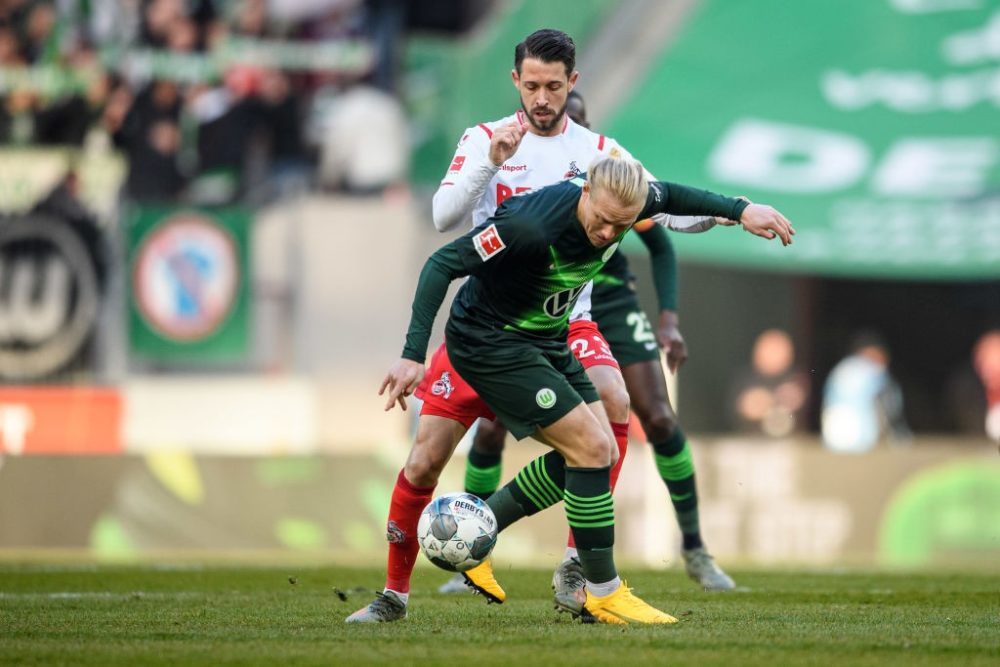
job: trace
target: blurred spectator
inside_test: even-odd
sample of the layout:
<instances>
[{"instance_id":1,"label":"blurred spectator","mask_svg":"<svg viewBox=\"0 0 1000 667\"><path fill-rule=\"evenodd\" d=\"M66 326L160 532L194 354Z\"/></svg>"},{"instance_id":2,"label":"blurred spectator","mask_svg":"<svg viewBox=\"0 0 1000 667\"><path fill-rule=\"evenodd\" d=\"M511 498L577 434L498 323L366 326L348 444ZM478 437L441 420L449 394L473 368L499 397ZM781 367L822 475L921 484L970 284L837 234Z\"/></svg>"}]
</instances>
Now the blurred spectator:
<instances>
[{"instance_id":1,"label":"blurred spectator","mask_svg":"<svg viewBox=\"0 0 1000 667\"><path fill-rule=\"evenodd\" d=\"M178 22L186 19L183 0L148 0L143 11L140 38L143 45L161 48L165 48L168 44L172 27Z\"/></svg>"},{"instance_id":2,"label":"blurred spectator","mask_svg":"<svg viewBox=\"0 0 1000 667\"><path fill-rule=\"evenodd\" d=\"M300 99L293 90L291 78L284 72L271 70L263 73L260 88L262 118L269 147L270 161L267 177L266 197L270 199L278 199L302 192L310 185L312 171L309 154L301 130L304 120L304 115Z\"/></svg>"},{"instance_id":3,"label":"blurred spectator","mask_svg":"<svg viewBox=\"0 0 1000 667\"><path fill-rule=\"evenodd\" d=\"M95 215L82 202L80 196L80 180L75 170L71 169L55 187L33 206L30 213L48 215L67 225L78 235L88 251L94 266L100 288L102 292L106 286L110 263L111 253L108 240Z\"/></svg>"},{"instance_id":4,"label":"blurred spectator","mask_svg":"<svg viewBox=\"0 0 1000 667\"><path fill-rule=\"evenodd\" d=\"M908 443L912 436L903 416L903 396L900 388L889 372L890 354L884 341L877 334L866 332L858 335L851 346L851 353L834 367L825 383L821 419L821 428L824 445L833 451L853 453L867 452L884 438L896 443Z\"/></svg>"},{"instance_id":5,"label":"blurred spectator","mask_svg":"<svg viewBox=\"0 0 1000 667\"><path fill-rule=\"evenodd\" d=\"M752 355L752 366L738 374L732 388L732 425L734 429L747 433L761 433L773 437L783 437L803 427L803 411L809 391L808 379L795 365L795 354L793 342L785 331L778 329L770 329L759 334L754 343Z\"/></svg>"},{"instance_id":6,"label":"blurred spectator","mask_svg":"<svg viewBox=\"0 0 1000 667\"><path fill-rule=\"evenodd\" d=\"M238 68L227 73L225 85L218 86L196 85L191 88L185 109L185 113L196 134L197 156L197 174L191 186L190 198L198 204L215 205L235 203L244 191L244 169L252 139L259 124L260 106L254 97L259 83L260 73L252 68Z\"/></svg>"},{"instance_id":7,"label":"blurred spectator","mask_svg":"<svg viewBox=\"0 0 1000 667\"><path fill-rule=\"evenodd\" d=\"M965 433L980 435L984 434L991 439L1000 441L1000 329L993 329L981 335L974 345L970 357L971 363L953 374L948 387L948 393L959 430Z\"/></svg>"},{"instance_id":8,"label":"blurred spectator","mask_svg":"<svg viewBox=\"0 0 1000 667\"><path fill-rule=\"evenodd\" d=\"M984 388L986 403L985 431L990 438L1000 441L1000 330L995 330L986 334L977 342L974 352L974 367Z\"/></svg>"},{"instance_id":9,"label":"blurred spectator","mask_svg":"<svg viewBox=\"0 0 1000 667\"><path fill-rule=\"evenodd\" d=\"M308 186L322 158L328 186L364 192L377 191L404 178L406 159L405 117L393 91L405 5L395 0L109 0L90 0L86 3L50 0L9 0L0 3L0 68L4 68L6 88L0 92L0 141L5 143L81 146L94 129L98 147L104 134L127 156L129 167L124 196L142 201L190 200L195 203L236 203L252 192L256 203L297 192ZM375 51L375 59L338 58L334 41L351 40ZM314 63L307 52L314 43L320 56ZM322 129L307 136L305 127ZM377 92L359 86L377 85Z\"/></svg>"},{"instance_id":10,"label":"blurred spectator","mask_svg":"<svg viewBox=\"0 0 1000 667\"><path fill-rule=\"evenodd\" d=\"M320 183L327 188L342 188L360 194L378 192L405 179L408 154L407 124L404 113L398 101L388 94L372 87L357 86L338 95L321 124L321 148L319 170Z\"/></svg>"},{"instance_id":11,"label":"blurred spectator","mask_svg":"<svg viewBox=\"0 0 1000 667\"><path fill-rule=\"evenodd\" d=\"M130 102L130 93L121 87L112 95L114 99L106 112L107 125L113 130L114 144L125 151L129 164L125 186L125 195L138 201L171 201L181 192L185 184L178 162L181 140L179 121L182 102L178 85L169 81L154 81ZM123 117L119 120L123 105L128 107Z\"/></svg>"}]
</instances>

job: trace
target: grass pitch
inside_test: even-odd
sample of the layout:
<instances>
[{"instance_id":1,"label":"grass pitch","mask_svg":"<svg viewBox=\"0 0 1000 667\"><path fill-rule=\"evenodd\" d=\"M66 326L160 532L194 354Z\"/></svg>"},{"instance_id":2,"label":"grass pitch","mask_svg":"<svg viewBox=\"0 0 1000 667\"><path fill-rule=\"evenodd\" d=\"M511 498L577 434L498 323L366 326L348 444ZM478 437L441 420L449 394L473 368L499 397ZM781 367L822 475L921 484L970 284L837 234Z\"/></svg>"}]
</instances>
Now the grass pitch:
<instances>
[{"instance_id":1,"label":"grass pitch","mask_svg":"<svg viewBox=\"0 0 1000 667\"><path fill-rule=\"evenodd\" d=\"M179 565L175 567L62 565L0 562L0 665L219 665L223 664L410 665L600 665L604 664L741 665L979 665L1000 665L1000 574L917 574L846 572L733 571L741 590L725 594L702 593L679 572L626 571L637 594L681 619L677 626L629 627L582 625L552 611L548 571L499 569L497 575L510 595L506 604L488 606L477 596L444 596L433 592L447 574L423 567L415 575L408 620L396 623L362 626L342 622L347 615L368 602L383 580L381 570L323 567L249 567Z\"/></svg>"}]
</instances>

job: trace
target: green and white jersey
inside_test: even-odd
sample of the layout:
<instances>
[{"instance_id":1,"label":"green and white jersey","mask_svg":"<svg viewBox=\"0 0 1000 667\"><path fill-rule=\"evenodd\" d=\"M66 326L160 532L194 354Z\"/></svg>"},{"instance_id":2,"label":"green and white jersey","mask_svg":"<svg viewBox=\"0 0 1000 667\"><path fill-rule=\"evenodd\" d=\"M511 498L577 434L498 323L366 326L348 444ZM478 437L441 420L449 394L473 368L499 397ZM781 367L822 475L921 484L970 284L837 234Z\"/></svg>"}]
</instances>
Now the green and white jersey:
<instances>
[{"instance_id":1,"label":"green and white jersey","mask_svg":"<svg viewBox=\"0 0 1000 667\"><path fill-rule=\"evenodd\" d=\"M449 327L473 325L485 319L503 324L503 329L538 338L564 339L570 314L582 289L600 270L604 263L616 251L620 238L605 248L594 248L576 216L583 178L575 178L568 182L541 190L538 196L522 196L502 205L484 228L467 235L456 245L462 262L472 277L459 293L452 306Z\"/></svg>"},{"instance_id":2,"label":"green and white jersey","mask_svg":"<svg viewBox=\"0 0 1000 667\"><path fill-rule=\"evenodd\" d=\"M604 248L593 247L575 213L585 180L579 177L507 200L485 224L438 250L426 263L419 282L403 357L423 362L433 320L451 281L466 275L471 276L453 301L445 336L463 339L467 344L478 339L485 344L495 344L507 336L540 342L550 341L565 345L570 312L583 287L595 276L616 251L625 232ZM747 202L673 184L653 181L639 220L662 212L680 215L710 215L738 219Z\"/></svg>"}]
</instances>

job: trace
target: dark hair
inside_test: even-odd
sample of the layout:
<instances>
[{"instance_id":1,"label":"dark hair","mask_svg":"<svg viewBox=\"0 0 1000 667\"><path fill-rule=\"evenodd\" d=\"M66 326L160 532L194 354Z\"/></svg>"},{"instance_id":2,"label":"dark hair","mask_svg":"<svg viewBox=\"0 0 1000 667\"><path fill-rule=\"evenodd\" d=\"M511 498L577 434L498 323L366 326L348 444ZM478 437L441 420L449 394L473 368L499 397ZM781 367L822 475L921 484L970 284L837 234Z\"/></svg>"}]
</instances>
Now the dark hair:
<instances>
[{"instance_id":1,"label":"dark hair","mask_svg":"<svg viewBox=\"0 0 1000 667\"><path fill-rule=\"evenodd\" d=\"M562 62L565 67L568 78L575 69L575 44L572 38L562 31L551 29L542 29L532 33L515 47L515 57L514 62L516 71L520 74L522 63L525 58L535 58L545 63Z\"/></svg>"},{"instance_id":2,"label":"dark hair","mask_svg":"<svg viewBox=\"0 0 1000 667\"><path fill-rule=\"evenodd\" d=\"M574 122L590 130L590 124L587 118L585 101L582 95L574 89L568 93L567 97L566 112Z\"/></svg>"},{"instance_id":3,"label":"dark hair","mask_svg":"<svg viewBox=\"0 0 1000 667\"><path fill-rule=\"evenodd\" d=\"M882 335L877 331L872 329L862 329L854 333L850 340L850 345L849 349L851 353L855 353L863 349L871 347L875 347L887 350L888 346L886 341Z\"/></svg>"}]
</instances>

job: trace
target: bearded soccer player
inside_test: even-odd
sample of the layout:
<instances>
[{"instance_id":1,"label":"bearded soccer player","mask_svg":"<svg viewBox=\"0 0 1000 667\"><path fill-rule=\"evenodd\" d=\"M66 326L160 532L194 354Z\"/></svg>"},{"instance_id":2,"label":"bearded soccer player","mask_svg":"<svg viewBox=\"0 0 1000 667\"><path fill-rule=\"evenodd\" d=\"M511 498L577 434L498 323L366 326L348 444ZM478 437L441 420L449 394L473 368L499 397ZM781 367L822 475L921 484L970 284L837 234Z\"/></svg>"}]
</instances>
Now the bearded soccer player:
<instances>
[{"instance_id":1,"label":"bearded soccer player","mask_svg":"<svg viewBox=\"0 0 1000 667\"><path fill-rule=\"evenodd\" d=\"M660 347L665 351L668 368L674 373L687 358L686 345L678 329L676 261L669 235L651 220L642 220L633 227L650 253L660 313L655 332L638 301L634 278L624 253L616 253L595 278L590 313L602 339L570 338L577 354L589 352L592 343L610 347L610 355L602 355L602 359L611 358L619 364L630 402L651 445L658 472L667 488L682 537L681 551L687 574L707 591L723 591L735 588L734 582L716 563L703 544L700 528L695 472L689 446L670 403L660 358ZM466 465L465 490L485 500L498 488L501 476L501 461L507 430L497 421L479 420ZM564 560L552 575L557 605L580 583L582 576L571 534ZM584 99L574 90L567 96L566 113L576 124L589 129ZM464 579L458 575L439 588L439 592L469 591ZM698 224L701 229L716 224L715 218ZM612 154L621 149L611 146ZM588 358L580 358L586 367Z\"/></svg>"},{"instance_id":2,"label":"bearded soccer player","mask_svg":"<svg viewBox=\"0 0 1000 667\"><path fill-rule=\"evenodd\" d=\"M389 370L379 393L388 392L387 410L397 404L405 408L405 398L423 381L426 350L433 321L451 281L471 275L454 300L446 329L447 353L455 370L518 440L531 435L555 450L535 460L487 501L496 516L500 532L513 523L563 500L585 581L581 614L606 623L674 623L676 619L638 599L620 579L613 560L614 512L609 476L615 453L614 435L597 393L578 360L565 345L572 302L612 256L636 219L664 213L717 216L739 221L750 232L788 244L794 231L788 221L773 208L665 182L648 183L642 166L635 159L603 157L591 165L586 181L582 176L506 201L482 229L475 229L439 250L427 261L419 279L403 357ZM474 569L485 570L494 582L490 560Z\"/></svg>"}]
</instances>

